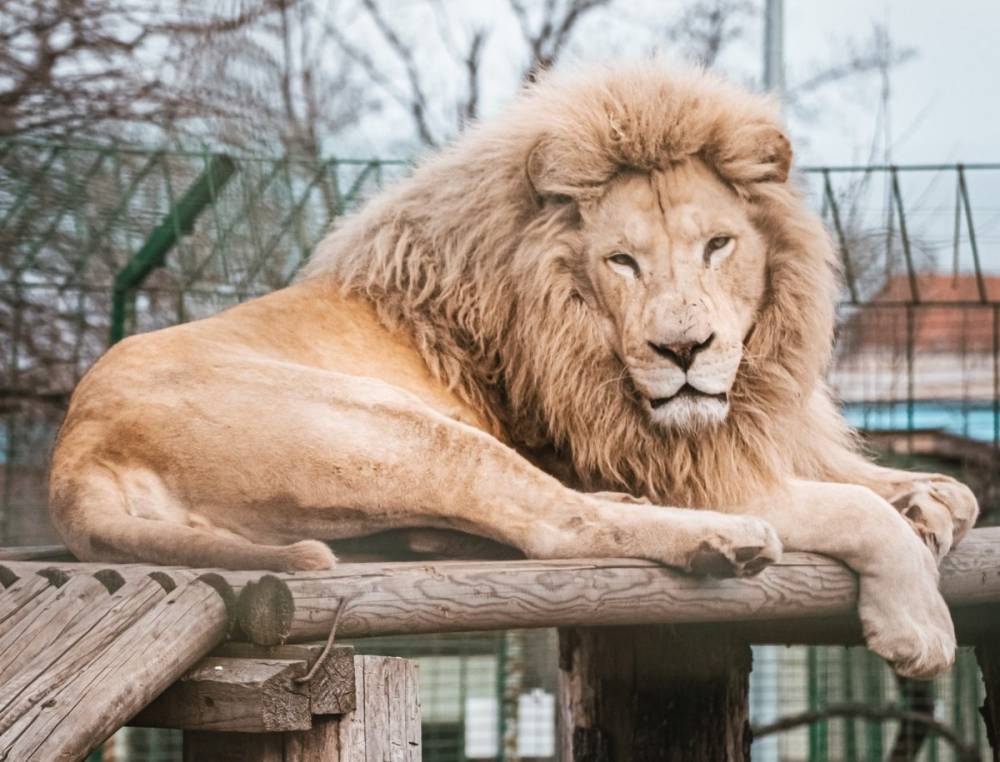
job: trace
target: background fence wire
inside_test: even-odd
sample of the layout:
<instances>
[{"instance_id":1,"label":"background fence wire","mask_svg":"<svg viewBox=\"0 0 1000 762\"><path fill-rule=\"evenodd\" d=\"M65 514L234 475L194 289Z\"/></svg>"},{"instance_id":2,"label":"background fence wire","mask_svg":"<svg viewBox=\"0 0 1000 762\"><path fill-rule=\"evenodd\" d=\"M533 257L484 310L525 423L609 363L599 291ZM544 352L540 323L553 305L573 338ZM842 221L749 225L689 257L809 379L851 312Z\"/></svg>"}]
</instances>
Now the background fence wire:
<instances>
[{"instance_id":1,"label":"background fence wire","mask_svg":"<svg viewBox=\"0 0 1000 762\"><path fill-rule=\"evenodd\" d=\"M115 337L195 319L287 284L334 219L407 170L406 163L379 160L306 162L294 159L11 141L0 147L0 545L54 543L45 514L45 464L70 392L81 375ZM829 379L851 420L868 432L880 458L899 464L949 471L973 485L992 524L1000 510L1000 165L815 168L800 177L841 251L845 279L835 360ZM557 648L553 631L514 632L359 641L362 651L408 655L420 661L426 760L470 759L543 760L554 759ZM897 682L883 663L862 649L761 647L755 651L751 708L757 725L836 704L880 708L922 704L986 759L984 731L977 712L983 691L973 658L963 651L955 668L922 693ZM880 760L892 755L900 722L841 716L758 739L755 760ZM132 730L119 733L105 748L104 759L179 760L177 734ZM933 735L919 745L919 760L954 759L953 747Z\"/></svg>"}]
</instances>

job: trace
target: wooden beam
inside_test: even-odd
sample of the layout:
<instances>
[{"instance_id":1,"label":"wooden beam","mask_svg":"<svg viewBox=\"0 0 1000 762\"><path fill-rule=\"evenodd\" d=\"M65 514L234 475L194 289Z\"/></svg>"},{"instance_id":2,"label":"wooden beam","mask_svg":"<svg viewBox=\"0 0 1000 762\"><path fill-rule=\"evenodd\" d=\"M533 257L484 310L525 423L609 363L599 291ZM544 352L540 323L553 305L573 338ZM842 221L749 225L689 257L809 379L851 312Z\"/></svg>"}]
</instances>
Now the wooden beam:
<instances>
[{"instance_id":1,"label":"wooden beam","mask_svg":"<svg viewBox=\"0 0 1000 762\"><path fill-rule=\"evenodd\" d=\"M353 648L349 646L336 646L327 655L309 681L311 713L315 715L344 714L356 709L355 675L355 657ZM260 659L264 658L298 660L303 662L310 670L323 653L325 643L299 643L270 647L264 647L244 642L232 641L223 644L213 652L212 656L235 658Z\"/></svg>"},{"instance_id":2,"label":"wooden beam","mask_svg":"<svg viewBox=\"0 0 1000 762\"><path fill-rule=\"evenodd\" d=\"M215 649L210 656L197 664L128 723L137 726L174 728L196 731L205 730L260 733L305 730L312 726L314 715L341 715L356 709L356 660L360 659L349 646L337 646L326 656L307 682L300 679L310 671L322 654L324 643L286 645L267 648L247 643L229 642Z\"/></svg>"},{"instance_id":3,"label":"wooden beam","mask_svg":"<svg viewBox=\"0 0 1000 762\"><path fill-rule=\"evenodd\" d=\"M714 623L763 625L773 622L789 626L793 635L801 624L819 618L856 622L857 583L855 575L837 561L813 554L787 553L783 560L753 579L701 579L644 561L620 559L550 561L462 562L342 565L330 571L276 575L287 587L296 605L286 630L266 633L264 641L317 639L326 635L343 600L354 597L339 626L343 637L537 627ZM997 612L1000 599L1000 528L976 530L943 563L941 589L953 607L980 607ZM246 606L247 590L243 590L238 608L245 630L255 630L242 619L244 612L269 609L260 599ZM239 589L254 574L222 573ZM768 643L781 634L761 627Z\"/></svg>"},{"instance_id":4,"label":"wooden beam","mask_svg":"<svg viewBox=\"0 0 1000 762\"><path fill-rule=\"evenodd\" d=\"M297 660L209 657L198 663L130 721L130 725L152 727L257 733L308 729L312 727L312 713L310 707L309 686L295 681L307 673L305 661Z\"/></svg>"},{"instance_id":5,"label":"wooden beam","mask_svg":"<svg viewBox=\"0 0 1000 762\"><path fill-rule=\"evenodd\" d=\"M314 715L312 727L307 730L276 733L251 733L184 731L184 758L186 762L367 762L371 760L392 760L396 762L418 762L421 758L420 717L417 693L417 671L415 663L401 658L363 655L353 657L355 681L353 688L356 708L344 715Z\"/></svg>"},{"instance_id":6,"label":"wooden beam","mask_svg":"<svg viewBox=\"0 0 1000 762\"><path fill-rule=\"evenodd\" d=\"M257 585L255 589L290 594L295 606L283 629L264 632L263 643L324 639L343 600L354 596L338 630L345 637L520 628L660 624L691 625L723 622L730 627L744 627L767 643L797 637L800 629L808 634L810 621L850 623L856 622L856 576L839 562L815 554L787 553L780 562L751 579L702 579L644 561L629 559L531 561L343 564L329 571L271 575L283 585ZM942 564L941 589L952 607L975 610L995 619L1000 599L1000 527L973 530ZM260 579L260 573L222 571L217 572L241 593L241 611L274 611L266 597L247 595L246 587ZM19 576L32 573L43 565L10 562L1 564ZM102 565L57 565L67 574L92 573ZM125 574L147 573L155 567L115 567ZM970 643L960 628L959 636Z\"/></svg>"}]
</instances>

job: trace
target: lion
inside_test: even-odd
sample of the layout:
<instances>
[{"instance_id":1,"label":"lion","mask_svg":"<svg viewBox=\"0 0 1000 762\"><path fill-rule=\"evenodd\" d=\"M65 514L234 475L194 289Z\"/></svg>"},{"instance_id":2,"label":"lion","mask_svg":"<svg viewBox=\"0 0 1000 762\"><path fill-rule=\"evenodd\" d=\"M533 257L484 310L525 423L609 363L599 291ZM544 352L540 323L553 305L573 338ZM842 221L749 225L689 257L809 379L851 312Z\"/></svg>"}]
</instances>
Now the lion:
<instances>
[{"instance_id":1,"label":"lion","mask_svg":"<svg viewBox=\"0 0 1000 762\"><path fill-rule=\"evenodd\" d=\"M779 558L783 548L838 557L860 576L859 611L867 644L906 676L929 677L949 667L956 647L953 626L938 587L937 563L975 522L978 506L970 490L947 476L889 470L867 462L822 380L831 356L837 276L832 242L789 175L793 154L774 103L705 74L652 61L551 74L519 95L503 116L476 126L334 227L293 285L203 320L129 338L110 349L79 382L54 450L50 488L51 520L79 559L277 570L325 569L336 563L327 541L410 530L415 550L442 550L456 532L515 549L528 558L636 557L703 574L752 576Z\"/></svg>"}]
</instances>

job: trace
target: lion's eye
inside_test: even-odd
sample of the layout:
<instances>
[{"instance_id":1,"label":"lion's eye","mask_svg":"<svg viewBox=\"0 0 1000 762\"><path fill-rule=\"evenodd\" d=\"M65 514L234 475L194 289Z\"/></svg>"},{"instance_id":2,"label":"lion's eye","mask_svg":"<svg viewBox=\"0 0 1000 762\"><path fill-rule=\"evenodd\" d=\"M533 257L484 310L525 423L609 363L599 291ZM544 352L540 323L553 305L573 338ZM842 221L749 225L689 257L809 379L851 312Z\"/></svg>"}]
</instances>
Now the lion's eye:
<instances>
[{"instance_id":1,"label":"lion's eye","mask_svg":"<svg viewBox=\"0 0 1000 762\"><path fill-rule=\"evenodd\" d=\"M727 247L733 240L731 236L720 235L712 238L706 243L704 252L706 260L714 253Z\"/></svg>"},{"instance_id":2,"label":"lion's eye","mask_svg":"<svg viewBox=\"0 0 1000 762\"><path fill-rule=\"evenodd\" d=\"M615 252L606 259L615 269L628 268L634 276L638 277L640 270L639 266L634 258L629 255L622 252Z\"/></svg>"}]
</instances>

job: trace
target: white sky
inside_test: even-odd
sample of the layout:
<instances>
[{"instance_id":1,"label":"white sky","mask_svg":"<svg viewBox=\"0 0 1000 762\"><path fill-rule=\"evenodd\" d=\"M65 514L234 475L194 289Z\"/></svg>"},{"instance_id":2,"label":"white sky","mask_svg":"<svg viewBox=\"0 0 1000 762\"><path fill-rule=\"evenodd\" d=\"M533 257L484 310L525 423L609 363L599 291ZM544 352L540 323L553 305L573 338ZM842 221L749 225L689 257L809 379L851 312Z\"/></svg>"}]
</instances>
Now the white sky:
<instances>
[{"instance_id":1,"label":"white sky","mask_svg":"<svg viewBox=\"0 0 1000 762\"><path fill-rule=\"evenodd\" d=\"M1000 0L785 0L787 81L804 80L830 63L844 60L847 42L862 43L871 37L874 23L886 24L897 48L915 48L917 56L893 70L891 82L892 159L899 163L1000 161ZM867 163L876 129L879 95L879 80L875 74L825 88L810 103L810 115L790 113L790 124L800 164ZM577 30L564 61L646 56L655 46L670 53L677 49L666 40L666 26L677 16L681 0L618 0L610 9L589 15ZM523 51L518 30L503 0L445 0L440 7L446 9L452 33L459 41L473 26L489 28L481 111L486 118L515 92ZM336 142L349 153L407 157L418 151L407 116L391 105ZM444 59L437 27L425 4L408 0L386 0L395 26L414 44L424 70L455 71L455 61ZM728 47L721 63L724 70L741 80L760 77L762 24L757 21L747 26L745 40ZM450 93L465 85L460 78L444 77L428 83L432 102L451 103ZM373 39L363 22L354 21L347 32L360 41ZM430 116L450 132L453 115L439 112ZM382 61L393 61L384 51Z\"/></svg>"},{"instance_id":2,"label":"white sky","mask_svg":"<svg viewBox=\"0 0 1000 762\"><path fill-rule=\"evenodd\" d=\"M833 57L837 44L849 36L863 37L873 21L887 22L895 45L917 48L917 57L897 68L892 77L891 122L893 126L893 159L898 163L969 162L1000 161L1000 0L879 0L838 0L829 3L816 0L786 0L786 61L790 77L805 68L818 52ZM870 141L878 99L877 83L871 82L854 102L849 87L841 102L828 103L824 118L809 126L809 143L802 158L809 163L839 163L860 160L859 147Z\"/></svg>"}]
</instances>

